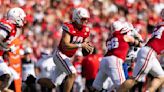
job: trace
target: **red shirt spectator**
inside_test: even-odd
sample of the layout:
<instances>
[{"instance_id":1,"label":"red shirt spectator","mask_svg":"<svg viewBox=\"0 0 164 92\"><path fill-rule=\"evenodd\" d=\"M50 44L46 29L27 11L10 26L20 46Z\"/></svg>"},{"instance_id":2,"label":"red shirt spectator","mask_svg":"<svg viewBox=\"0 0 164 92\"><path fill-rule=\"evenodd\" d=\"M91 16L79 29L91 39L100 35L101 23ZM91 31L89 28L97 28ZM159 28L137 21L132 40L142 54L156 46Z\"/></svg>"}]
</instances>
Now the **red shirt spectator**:
<instances>
[{"instance_id":1,"label":"red shirt spectator","mask_svg":"<svg viewBox=\"0 0 164 92\"><path fill-rule=\"evenodd\" d=\"M102 57L97 54L91 54L85 57L84 58L82 61L82 76L86 78L86 80L95 79L97 73L99 68L99 65L101 58Z\"/></svg>"}]
</instances>

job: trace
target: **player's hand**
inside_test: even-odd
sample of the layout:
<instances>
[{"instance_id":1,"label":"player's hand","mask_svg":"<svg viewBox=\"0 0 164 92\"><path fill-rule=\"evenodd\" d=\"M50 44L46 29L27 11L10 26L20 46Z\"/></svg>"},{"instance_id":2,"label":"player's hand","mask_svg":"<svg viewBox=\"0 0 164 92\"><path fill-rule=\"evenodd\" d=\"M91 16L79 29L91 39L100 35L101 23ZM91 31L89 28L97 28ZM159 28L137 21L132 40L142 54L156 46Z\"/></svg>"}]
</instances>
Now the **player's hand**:
<instances>
[{"instance_id":1,"label":"player's hand","mask_svg":"<svg viewBox=\"0 0 164 92\"><path fill-rule=\"evenodd\" d=\"M91 54L93 52L94 48L91 44L92 43L84 42L82 44L82 48L87 49L85 50Z\"/></svg>"},{"instance_id":2,"label":"player's hand","mask_svg":"<svg viewBox=\"0 0 164 92\"><path fill-rule=\"evenodd\" d=\"M92 54L94 50L94 46L90 43L88 41L88 43L90 47L90 54Z\"/></svg>"}]
</instances>

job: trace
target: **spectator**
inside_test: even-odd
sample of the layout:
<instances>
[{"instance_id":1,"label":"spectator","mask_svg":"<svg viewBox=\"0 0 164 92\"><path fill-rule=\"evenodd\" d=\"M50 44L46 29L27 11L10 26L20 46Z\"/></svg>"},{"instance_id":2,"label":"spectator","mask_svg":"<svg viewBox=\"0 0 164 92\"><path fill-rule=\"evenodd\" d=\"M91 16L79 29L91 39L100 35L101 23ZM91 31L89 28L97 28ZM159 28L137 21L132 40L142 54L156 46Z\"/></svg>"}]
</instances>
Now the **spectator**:
<instances>
[{"instance_id":1,"label":"spectator","mask_svg":"<svg viewBox=\"0 0 164 92\"><path fill-rule=\"evenodd\" d=\"M24 55L22 59L22 81L24 82L27 78L30 74L31 75L35 76L35 72L34 63L36 62L32 61L31 57L32 49L30 47L26 47L24 53ZM28 87L27 85L27 87L23 86L26 88L22 88L25 90L22 90L26 92L37 91L36 86L37 85L33 84Z\"/></svg>"},{"instance_id":2,"label":"spectator","mask_svg":"<svg viewBox=\"0 0 164 92\"><path fill-rule=\"evenodd\" d=\"M95 48L92 54L89 55L85 57L84 58L82 61L82 77L85 78L85 84L86 88L85 91L88 92L92 92L93 91L92 88L92 84L95 78L96 78L96 74L98 73L99 68L99 64L101 60L102 56L101 58L101 55L97 54L97 52L96 48Z\"/></svg>"}]
</instances>

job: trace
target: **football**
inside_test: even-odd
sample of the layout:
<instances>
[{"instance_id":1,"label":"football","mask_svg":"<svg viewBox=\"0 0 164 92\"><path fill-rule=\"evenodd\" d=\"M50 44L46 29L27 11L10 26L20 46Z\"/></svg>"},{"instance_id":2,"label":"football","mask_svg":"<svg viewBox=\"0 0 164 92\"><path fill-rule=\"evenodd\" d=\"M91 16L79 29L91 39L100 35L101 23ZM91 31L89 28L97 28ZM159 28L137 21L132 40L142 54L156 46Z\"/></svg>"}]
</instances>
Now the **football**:
<instances>
[{"instance_id":1,"label":"football","mask_svg":"<svg viewBox=\"0 0 164 92\"><path fill-rule=\"evenodd\" d=\"M86 56L90 54L91 53L86 50L87 49L82 48L82 52L83 56Z\"/></svg>"}]
</instances>

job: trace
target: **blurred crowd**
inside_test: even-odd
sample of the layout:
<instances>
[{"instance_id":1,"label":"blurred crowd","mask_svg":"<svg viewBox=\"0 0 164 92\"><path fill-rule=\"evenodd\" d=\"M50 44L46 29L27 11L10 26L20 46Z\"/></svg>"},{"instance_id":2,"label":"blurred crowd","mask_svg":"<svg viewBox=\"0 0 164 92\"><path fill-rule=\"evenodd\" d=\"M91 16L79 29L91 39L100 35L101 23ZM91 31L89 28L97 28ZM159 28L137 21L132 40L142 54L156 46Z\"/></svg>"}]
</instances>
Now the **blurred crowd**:
<instances>
[{"instance_id":1,"label":"blurred crowd","mask_svg":"<svg viewBox=\"0 0 164 92\"><path fill-rule=\"evenodd\" d=\"M91 17L88 24L91 28L91 33L90 37L92 42L97 49L97 53L101 56L105 53L105 42L110 32L110 26L112 22L119 19L120 20L125 20L132 23L136 29L141 35L145 43L148 40L154 27L157 22L161 21L161 18L159 16L160 12L164 7L164 0L0 0L0 18L2 18L7 15L5 15L6 11L12 7L22 7L27 14L27 23L23 29L22 35L21 36L19 40L20 40L21 47L21 56L22 64L26 63L25 62L24 58L27 56L34 63L35 63L40 59L42 54L44 53L51 54L53 51L57 46L60 40L61 36L61 31L60 29L63 22L69 22L71 19L72 10L77 7L84 7L88 9L90 13ZM23 67L22 72L24 69Z\"/></svg>"}]
</instances>

